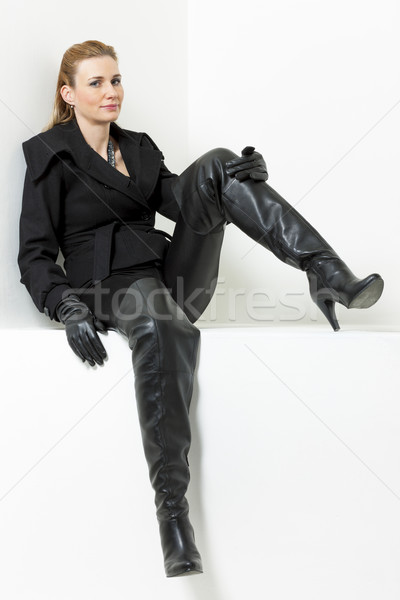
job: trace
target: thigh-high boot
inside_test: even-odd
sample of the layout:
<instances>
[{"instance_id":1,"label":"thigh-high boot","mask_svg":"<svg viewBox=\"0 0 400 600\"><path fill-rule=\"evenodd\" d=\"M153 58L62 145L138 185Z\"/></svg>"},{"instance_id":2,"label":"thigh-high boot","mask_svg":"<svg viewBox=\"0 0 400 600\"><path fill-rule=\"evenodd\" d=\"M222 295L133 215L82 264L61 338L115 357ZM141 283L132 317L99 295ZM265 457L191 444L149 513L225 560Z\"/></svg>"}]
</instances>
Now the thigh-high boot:
<instances>
[{"instance_id":1,"label":"thigh-high boot","mask_svg":"<svg viewBox=\"0 0 400 600\"><path fill-rule=\"evenodd\" d=\"M189 507L185 496L189 482L188 454L191 441L191 433L189 419L189 409L193 386L193 378L199 341L199 331L185 316L161 281L155 278L144 278L131 285L122 299L115 317L116 326L128 339L132 354L137 405L145 455L148 464L150 479L154 490L166 575L170 577L202 571L201 557L195 545L194 534L188 515Z\"/></svg>"},{"instance_id":2,"label":"thigh-high boot","mask_svg":"<svg viewBox=\"0 0 400 600\"><path fill-rule=\"evenodd\" d=\"M225 222L232 222L254 240L273 252L282 261L305 271L309 281L311 297L326 317L334 330L339 330L339 325L335 315L335 303L339 302L348 308L366 308L378 301L383 289L383 279L377 274L372 274L363 279L358 279L320 234L297 211L266 183L249 179L242 182L226 174L225 163L238 156L231 151L222 147L211 151L201 157L172 182L172 190L181 208L182 217L190 228L199 235L217 231Z\"/></svg>"}]
</instances>

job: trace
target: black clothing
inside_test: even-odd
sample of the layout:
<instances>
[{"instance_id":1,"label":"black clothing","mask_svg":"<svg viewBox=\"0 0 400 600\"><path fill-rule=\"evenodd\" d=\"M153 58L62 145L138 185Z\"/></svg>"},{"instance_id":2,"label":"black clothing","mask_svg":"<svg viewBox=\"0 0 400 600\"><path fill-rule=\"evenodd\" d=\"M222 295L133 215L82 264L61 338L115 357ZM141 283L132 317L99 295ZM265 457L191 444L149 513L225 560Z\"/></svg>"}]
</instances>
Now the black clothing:
<instances>
[{"instance_id":1,"label":"black clothing","mask_svg":"<svg viewBox=\"0 0 400 600\"><path fill-rule=\"evenodd\" d=\"M200 334L199 330L191 323L160 280L155 277L144 277L132 284L123 294L121 300L110 305L108 326L118 331L126 337L132 352L132 361L135 378L135 393L145 455L148 463L150 479L154 490L166 576L171 577L187 572L202 572L201 558L195 544L194 532L189 519L189 506L185 496L190 478L188 457L191 441L189 414ZM123 275L114 275L109 278L110 284L123 290L126 282Z\"/></svg>"},{"instance_id":2,"label":"black clothing","mask_svg":"<svg viewBox=\"0 0 400 600\"><path fill-rule=\"evenodd\" d=\"M125 176L114 168L87 144L75 119L34 137L23 144L27 166L20 223L20 250L18 258L22 279L39 310L55 319L55 307L64 294L75 288L99 281L110 275L111 271L146 264L153 266L163 261L169 243L163 233L154 229L155 210L175 221L179 216L179 208L170 189L170 180L176 177L164 165L162 153L146 134L123 130L112 122L111 133L117 140L130 177ZM65 273L56 263L59 247L63 253Z\"/></svg>"}]
</instances>

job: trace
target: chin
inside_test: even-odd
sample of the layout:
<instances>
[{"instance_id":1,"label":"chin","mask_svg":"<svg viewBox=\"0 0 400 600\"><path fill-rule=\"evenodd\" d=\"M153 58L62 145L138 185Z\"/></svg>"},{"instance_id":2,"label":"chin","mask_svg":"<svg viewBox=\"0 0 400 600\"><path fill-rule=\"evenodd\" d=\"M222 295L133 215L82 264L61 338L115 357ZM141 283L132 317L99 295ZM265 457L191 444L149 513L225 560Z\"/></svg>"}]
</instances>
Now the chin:
<instances>
[{"instance_id":1,"label":"chin","mask_svg":"<svg viewBox=\"0 0 400 600\"><path fill-rule=\"evenodd\" d=\"M108 114L103 116L104 117L100 119L101 122L106 123L114 122L118 117L119 115L119 111L113 111Z\"/></svg>"}]
</instances>

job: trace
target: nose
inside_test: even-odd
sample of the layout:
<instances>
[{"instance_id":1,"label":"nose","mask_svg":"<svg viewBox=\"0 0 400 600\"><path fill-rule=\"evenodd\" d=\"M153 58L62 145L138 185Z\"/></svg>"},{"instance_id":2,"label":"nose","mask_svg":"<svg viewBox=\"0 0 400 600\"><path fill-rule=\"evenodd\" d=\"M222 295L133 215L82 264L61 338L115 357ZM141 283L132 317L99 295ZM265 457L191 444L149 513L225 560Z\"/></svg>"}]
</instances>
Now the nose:
<instances>
[{"instance_id":1,"label":"nose","mask_svg":"<svg viewBox=\"0 0 400 600\"><path fill-rule=\"evenodd\" d=\"M110 81L109 83L108 81L105 91L105 96L108 98L115 98L117 95L116 89L115 88Z\"/></svg>"}]
</instances>

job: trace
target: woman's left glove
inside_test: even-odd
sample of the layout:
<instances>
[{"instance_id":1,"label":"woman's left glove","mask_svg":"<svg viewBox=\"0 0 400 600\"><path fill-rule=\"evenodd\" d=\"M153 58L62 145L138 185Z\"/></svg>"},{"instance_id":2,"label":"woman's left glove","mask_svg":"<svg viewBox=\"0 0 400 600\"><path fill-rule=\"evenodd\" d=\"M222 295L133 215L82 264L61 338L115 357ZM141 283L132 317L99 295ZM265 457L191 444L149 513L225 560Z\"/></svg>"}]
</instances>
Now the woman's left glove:
<instances>
[{"instance_id":1,"label":"woman's left glove","mask_svg":"<svg viewBox=\"0 0 400 600\"><path fill-rule=\"evenodd\" d=\"M96 331L106 332L107 330L104 324L93 315L87 305L81 301L79 297L71 294L61 301L56 308L56 313L59 320L65 325L68 342L74 352L82 361L86 360L92 367L96 364L102 365L107 355L106 351Z\"/></svg>"},{"instance_id":2,"label":"woman's left glove","mask_svg":"<svg viewBox=\"0 0 400 600\"><path fill-rule=\"evenodd\" d=\"M255 148L251 146L247 146L242 151L242 156L235 159L231 160L226 163L226 171L228 175L233 176L240 181L243 181L250 178L256 181L267 181L268 177L267 166L262 156L259 152L255 152Z\"/></svg>"}]
</instances>

